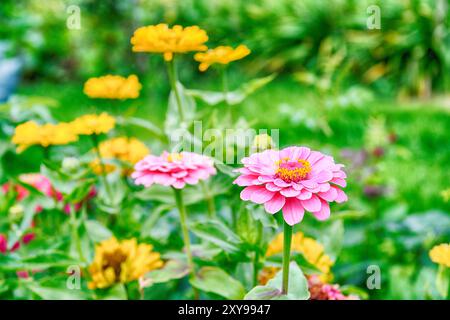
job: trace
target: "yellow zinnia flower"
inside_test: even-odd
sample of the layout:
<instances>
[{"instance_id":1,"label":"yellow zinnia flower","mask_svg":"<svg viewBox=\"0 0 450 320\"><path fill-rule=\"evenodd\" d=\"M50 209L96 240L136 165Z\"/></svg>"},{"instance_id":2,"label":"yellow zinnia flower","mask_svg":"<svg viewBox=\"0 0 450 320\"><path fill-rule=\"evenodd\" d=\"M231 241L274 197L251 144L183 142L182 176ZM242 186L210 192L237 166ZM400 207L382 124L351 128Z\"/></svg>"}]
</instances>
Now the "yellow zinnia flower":
<instances>
[{"instance_id":1,"label":"yellow zinnia flower","mask_svg":"<svg viewBox=\"0 0 450 320\"><path fill-rule=\"evenodd\" d=\"M322 272L321 278L324 282L328 280L332 277L331 268L333 265L333 261L329 256L325 254L324 247L313 238L305 237L302 232L298 232L293 234L291 247L291 251L301 253L307 262L314 266L320 271ZM280 233L271 241L266 252L266 257L281 253L283 250L283 233Z\"/></svg>"},{"instance_id":2,"label":"yellow zinnia flower","mask_svg":"<svg viewBox=\"0 0 450 320\"><path fill-rule=\"evenodd\" d=\"M89 266L89 270L92 280L87 286L91 289L100 289L107 288L117 283L127 283L135 280L152 270L162 267L163 263L160 258L160 254L152 251L152 245L146 244L138 244L135 238L121 241L120 242L114 237L98 244L95 249L95 255L93 263Z\"/></svg>"},{"instance_id":3,"label":"yellow zinnia flower","mask_svg":"<svg viewBox=\"0 0 450 320\"><path fill-rule=\"evenodd\" d=\"M274 148L275 144L273 140L270 135L263 133L265 134L260 134L255 136L253 140L253 144L252 147L254 148L256 152L260 152L265 150Z\"/></svg>"},{"instance_id":4,"label":"yellow zinnia flower","mask_svg":"<svg viewBox=\"0 0 450 320\"><path fill-rule=\"evenodd\" d=\"M139 97L139 92L142 87L136 75L131 75L127 78L115 75L108 75L100 77L88 79L84 85L84 93L91 98L114 99L134 99Z\"/></svg>"},{"instance_id":5,"label":"yellow zinnia flower","mask_svg":"<svg viewBox=\"0 0 450 320\"><path fill-rule=\"evenodd\" d=\"M233 61L239 60L250 54L249 48L244 45L240 45L234 49L229 46L221 46L211 49L204 53L199 53L195 54L194 59L200 63L199 68L200 71L206 71L209 67L211 65L215 63L223 64L227 64Z\"/></svg>"},{"instance_id":6,"label":"yellow zinnia flower","mask_svg":"<svg viewBox=\"0 0 450 320\"><path fill-rule=\"evenodd\" d=\"M33 121L28 121L28 122L21 124L16 127L11 141L18 146L17 151L21 152L30 146L35 145L40 145L44 147L47 147L51 145L64 145L78 140L78 137L70 124L62 122L63 123L54 124L46 123L48 124L40 125Z\"/></svg>"},{"instance_id":7,"label":"yellow zinnia flower","mask_svg":"<svg viewBox=\"0 0 450 320\"><path fill-rule=\"evenodd\" d=\"M74 120L71 124L74 130L77 134L84 135L100 134L109 132L110 130L114 128L115 124L115 119L111 116L104 112L99 115L93 114L84 115Z\"/></svg>"},{"instance_id":8,"label":"yellow zinnia flower","mask_svg":"<svg viewBox=\"0 0 450 320\"><path fill-rule=\"evenodd\" d=\"M444 189L446 190L441 191L441 195L444 201L445 202L449 202L450 198L450 188L448 189Z\"/></svg>"},{"instance_id":9,"label":"yellow zinnia flower","mask_svg":"<svg viewBox=\"0 0 450 320\"><path fill-rule=\"evenodd\" d=\"M135 138L118 137L111 139L107 140L101 143L99 147L100 156L104 159L116 159L134 165L143 158L151 152L144 143ZM97 174L102 174L102 167L98 158L91 163L92 170ZM112 172L115 168L115 165L105 164L105 169L106 173ZM130 170L125 170L123 174L128 174Z\"/></svg>"},{"instance_id":10,"label":"yellow zinnia flower","mask_svg":"<svg viewBox=\"0 0 450 320\"><path fill-rule=\"evenodd\" d=\"M442 244L434 246L430 251L429 254L430 258L433 262L446 267L450 267L450 244L446 243L442 243Z\"/></svg>"},{"instance_id":11,"label":"yellow zinnia flower","mask_svg":"<svg viewBox=\"0 0 450 320\"><path fill-rule=\"evenodd\" d=\"M185 53L191 51L203 51L207 49L206 45L204 44L208 39L207 32L196 26L183 27L179 25L176 25L171 28L166 24L157 24L138 28L131 39L132 49L135 52L145 52L162 53L166 61L172 61L174 53Z\"/></svg>"}]
</instances>

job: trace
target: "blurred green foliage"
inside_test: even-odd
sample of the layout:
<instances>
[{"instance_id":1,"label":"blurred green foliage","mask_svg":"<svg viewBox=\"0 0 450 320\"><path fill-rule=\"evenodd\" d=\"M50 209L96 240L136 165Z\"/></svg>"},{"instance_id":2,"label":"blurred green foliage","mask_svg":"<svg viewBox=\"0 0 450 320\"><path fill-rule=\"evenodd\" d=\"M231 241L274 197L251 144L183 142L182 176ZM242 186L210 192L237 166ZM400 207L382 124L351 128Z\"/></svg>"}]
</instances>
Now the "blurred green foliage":
<instances>
[{"instance_id":1,"label":"blurred green foliage","mask_svg":"<svg viewBox=\"0 0 450 320\"><path fill-rule=\"evenodd\" d=\"M132 55L129 40L135 28L142 25L162 23L189 25L198 25L207 30L210 36L209 46L247 44L252 50L251 58L244 61L245 68L251 75L259 71L297 73L297 79L311 83L322 89L336 89L341 86L362 82L382 92L404 96L430 96L433 91L449 89L450 53L450 17L447 0L401 0L397 1L381 0L374 1L336 0L326 1L258 0L254 1L164 0L95 1L91 0L49 0L43 6L40 0L23 1L3 0L0 9L3 27L0 36L14 43L14 54L22 54L26 62L26 75L30 78L41 76L59 80L76 77L84 79L90 76L111 73L125 74L139 71L158 72L143 55ZM66 21L72 12L66 10L72 5L80 6L81 29L73 30L66 27ZM380 8L381 29L368 30L367 22L375 14L367 9L375 4ZM192 71L184 71L192 76Z\"/></svg>"}]
</instances>

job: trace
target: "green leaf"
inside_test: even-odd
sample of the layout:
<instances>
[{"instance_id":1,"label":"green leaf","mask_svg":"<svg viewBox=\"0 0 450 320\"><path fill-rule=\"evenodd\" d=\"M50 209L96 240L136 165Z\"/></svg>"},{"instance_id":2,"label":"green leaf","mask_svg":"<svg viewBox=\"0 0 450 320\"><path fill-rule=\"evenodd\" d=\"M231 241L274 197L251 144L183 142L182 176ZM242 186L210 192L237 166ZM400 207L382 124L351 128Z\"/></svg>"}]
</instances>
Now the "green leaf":
<instances>
[{"instance_id":1,"label":"green leaf","mask_svg":"<svg viewBox=\"0 0 450 320\"><path fill-rule=\"evenodd\" d=\"M72 289L74 290L68 289L48 287L42 287L35 283L31 283L27 284L27 288L44 300L85 300L91 298L87 293L77 289Z\"/></svg>"},{"instance_id":2,"label":"green leaf","mask_svg":"<svg viewBox=\"0 0 450 320\"><path fill-rule=\"evenodd\" d=\"M268 213L264 210L262 206L253 204L250 204L246 205L247 209L252 215L255 220L261 222L264 227L269 228L277 229L278 228L278 224L274 216Z\"/></svg>"},{"instance_id":3,"label":"green leaf","mask_svg":"<svg viewBox=\"0 0 450 320\"><path fill-rule=\"evenodd\" d=\"M248 96L254 92L267 84L273 80L277 76L274 74L261 78L254 79L242 85L236 90L227 92L226 95L222 92L213 91L195 90L190 89L185 91L188 95L199 99L210 105L216 105L226 100L229 105L235 105L240 103L245 100Z\"/></svg>"},{"instance_id":4,"label":"green leaf","mask_svg":"<svg viewBox=\"0 0 450 320\"><path fill-rule=\"evenodd\" d=\"M180 128L181 121L179 113L178 102L174 91L172 90L170 93L165 123L164 124L164 130L168 135L172 134L175 130ZM189 122L195 118L196 106L195 100L190 96L186 94L184 86L179 82L177 82L177 89L181 104L181 108L183 112L184 117L184 121Z\"/></svg>"},{"instance_id":5,"label":"green leaf","mask_svg":"<svg viewBox=\"0 0 450 320\"><path fill-rule=\"evenodd\" d=\"M117 284L107 289L96 290L95 294L97 299L106 300L127 300L128 296L127 297L127 292L125 286L122 284Z\"/></svg>"},{"instance_id":6,"label":"green leaf","mask_svg":"<svg viewBox=\"0 0 450 320\"><path fill-rule=\"evenodd\" d=\"M52 252L46 253L41 251L40 254L35 256L26 257L22 257L15 255L11 254L7 256L3 255L0 255L0 270L43 270L54 267L67 267L67 266L80 264L80 262L71 258L64 253L56 252Z\"/></svg>"},{"instance_id":7,"label":"green leaf","mask_svg":"<svg viewBox=\"0 0 450 320\"><path fill-rule=\"evenodd\" d=\"M95 220L87 220L83 222L86 229L88 235L91 240L96 243L96 242L100 242L104 240L110 239L113 235L113 233L106 227L99 222Z\"/></svg>"},{"instance_id":8,"label":"green leaf","mask_svg":"<svg viewBox=\"0 0 450 320\"><path fill-rule=\"evenodd\" d=\"M255 221L251 213L244 207L243 209L239 211L239 214L236 227L236 231L240 238L246 242L252 245L256 246L261 238L262 230L262 225L259 221Z\"/></svg>"},{"instance_id":9,"label":"green leaf","mask_svg":"<svg viewBox=\"0 0 450 320\"><path fill-rule=\"evenodd\" d=\"M258 286L254 288L245 296L244 300L260 300L264 299L275 300L308 300L310 296L307 280L296 262L290 262L289 277L288 294L286 295L282 294L281 290L282 284L282 270L279 271L273 279L269 280L265 286Z\"/></svg>"},{"instance_id":10,"label":"green leaf","mask_svg":"<svg viewBox=\"0 0 450 320\"><path fill-rule=\"evenodd\" d=\"M449 290L450 280L450 269L443 265L439 265L438 274L437 272L436 281L436 287L439 293L442 297L443 299L447 299L448 294Z\"/></svg>"},{"instance_id":11,"label":"green leaf","mask_svg":"<svg viewBox=\"0 0 450 320\"><path fill-rule=\"evenodd\" d=\"M214 267L202 267L199 271L194 278L189 281L195 287L202 291L209 292L216 294L227 299L242 299L245 294L245 290L241 283L232 277L220 268Z\"/></svg>"},{"instance_id":12,"label":"green leaf","mask_svg":"<svg viewBox=\"0 0 450 320\"><path fill-rule=\"evenodd\" d=\"M215 220L210 220L194 223L190 228L191 231L199 237L221 248L227 252L232 253L237 253L242 252L242 242L238 235L234 233L231 229L219 221Z\"/></svg>"},{"instance_id":13,"label":"green leaf","mask_svg":"<svg viewBox=\"0 0 450 320\"><path fill-rule=\"evenodd\" d=\"M145 119L138 118L132 117L116 117L117 122L122 125L131 125L143 128L145 129L162 141L166 142L167 139L162 129L161 129L156 125L150 121Z\"/></svg>"},{"instance_id":14,"label":"green leaf","mask_svg":"<svg viewBox=\"0 0 450 320\"><path fill-rule=\"evenodd\" d=\"M143 287L147 287L151 286L156 283L162 283L167 282L173 280L180 279L188 275L190 271L188 266L186 262L181 260L170 260L160 269L149 272L143 277L143 281L141 282Z\"/></svg>"}]
</instances>

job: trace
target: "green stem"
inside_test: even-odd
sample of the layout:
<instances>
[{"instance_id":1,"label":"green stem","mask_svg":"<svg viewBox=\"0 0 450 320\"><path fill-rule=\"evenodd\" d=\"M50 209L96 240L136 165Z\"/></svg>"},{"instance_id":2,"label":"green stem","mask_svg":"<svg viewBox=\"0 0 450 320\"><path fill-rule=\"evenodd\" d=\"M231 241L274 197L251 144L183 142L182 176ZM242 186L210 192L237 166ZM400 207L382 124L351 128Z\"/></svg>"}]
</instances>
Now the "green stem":
<instances>
[{"instance_id":1,"label":"green stem","mask_svg":"<svg viewBox=\"0 0 450 320\"><path fill-rule=\"evenodd\" d=\"M84 263L86 261L84 257L82 249L81 242L78 232L78 228L76 216L76 212L73 208L73 204L69 204L70 226L71 224L72 232L72 236L75 242L76 249L78 253L80 261Z\"/></svg>"},{"instance_id":2,"label":"green stem","mask_svg":"<svg viewBox=\"0 0 450 320\"><path fill-rule=\"evenodd\" d=\"M174 56L172 60L167 62L167 64L169 79L171 87L175 95L177 104L178 112L180 117L180 121L183 122L184 120L184 114L182 106L181 99L178 89L177 85L178 79L174 61L175 57Z\"/></svg>"},{"instance_id":3,"label":"green stem","mask_svg":"<svg viewBox=\"0 0 450 320\"><path fill-rule=\"evenodd\" d=\"M222 91L224 96L224 101L227 107L228 117L231 125L233 121L232 107L229 103L227 97L229 89L228 86L228 78L227 73L226 66L225 66L221 68L222 87Z\"/></svg>"},{"instance_id":4,"label":"green stem","mask_svg":"<svg viewBox=\"0 0 450 320\"><path fill-rule=\"evenodd\" d=\"M215 207L214 198L210 193L208 187L204 181L200 181L201 186L205 195L206 201L207 201L208 215L211 218L215 218L216 216L216 211Z\"/></svg>"},{"instance_id":5,"label":"green stem","mask_svg":"<svg viewBox=\"0 0 450 320\"><path fill-rule=\"evenodd\" d=\"M95 151L99 160L100 165L101 169L101 173L100 176L102 180L102 184L103 184L107 193L108 198L112 203L113 197L112 191L107 181L106 174L106 168L102 157L100 152L99 145L98 137L96 134L92 134L94 135L91 135Z\"/></svg>"},{"instance_id":6,"label":"green stem","mask_svg":"<svg viewBox=\"0 0 450 320\"><path fill-rule=\"evenodd\" d=\"M186 250L186 254L190 271L191 278L195 278L195 270L191 251L190 244L190 239L189 232L187 224L187 215L185 206L183 201L182 190L173 188L175 195L175 199L176 203L180 216L180 223L181 225L184 244ZM193 287L194 292L194 296L197 301L198 298L198 291Z\"/></svg>"},{"instance_id":7,"label":"green stem","mask_svg":"<svg viewBox=\"0 0 450 320\"><path fill-rule=\"evenodd\" d=\"M46 159L46 161L50 160L50 146L46 146L48 147L43 147L43 157L45 161Z\"/></svg>"},{"instance_id":8,"label":"green stem","mask_svg":"<svg viewBox=\"0 0 450 320\"><path fill-rule=\"evenodd\" d=\"M259 250L258 250L254 252L253 270L253 287L257 286L258 282L259 263Z\"/></svg>"},{"instance_id":9,"label":"green stem","mask_svg":"<svg viewBox=\"0 0 450 320\"><path fill-rule=\"evenodd\" d=\"M284 233L283 258L282 263L283 267L282 274L282 293L284 294L288 294L289 278L289 273L290 253L291 249L292 233L292 226L291 226L284 221Z\"/></svg>"}]
</instances>

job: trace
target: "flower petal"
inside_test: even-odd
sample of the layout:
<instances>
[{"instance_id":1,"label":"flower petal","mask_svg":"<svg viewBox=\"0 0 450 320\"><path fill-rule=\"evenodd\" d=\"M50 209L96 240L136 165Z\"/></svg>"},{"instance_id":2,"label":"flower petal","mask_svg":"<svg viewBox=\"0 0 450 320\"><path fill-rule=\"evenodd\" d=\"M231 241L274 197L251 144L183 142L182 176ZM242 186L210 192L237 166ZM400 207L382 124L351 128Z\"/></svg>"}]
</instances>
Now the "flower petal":
<instances>
[{"instance_id":1,"label":"flower petal","mask_svg":"<svg viewBox=\"0 0 450 320\"><path fill-rule=\"evenodd\" d=\"M268 201L273 197L275 193L266 189L264 186L260 186L259 189L253 192L250 197L250 200L256 203L260 204L264 203Z\"/></svg>"},{"instance_id":2,"label":"flower petal","mask_svg":"<svg viewBox=\"0 0 450 320\"><path fill-rule=\"evenodd\" d=\"M281 209L285 204L285 197L284 197L278 193L277 193L268 201L264 204L265 210L269 213L273 214L281 210Z\"/></svg>"},{"instance_id":3,"label":"flower petal","mask_svg":"<svg viewBox=\"0 0 450 320\"><path fill-rule=\"evenodd\" d=\"M261 188L260 186L248 186L241 191L240 195L241 199L245 201L249 201L251 197L252 194L257 190Z\"/></svg>"},{"instance_id":4,"label":"flower petal","mask_svg":"<svg viewBox=\"0 0 450 320\"><path fill-rule=\"evenodd\" d=\"M312 212L316 212L320 210L321 208L321 202L319 198L315 195L312 195L310 199L304 200L300 200L302 205L307 211Z\"/></svg>"},{"instance_id":5,"label":"flower petal","mask_svg":"<svg viewBox=\"0 0 450 320\"><path fill-rule=\"evenodd\" d=\"M287 224L288 224L292 226L298 223L303 219L304 213L304 209L302 206L301 201L295 198L287 198L286 201L285 205L283 207L283 217Z\"/></svg>"},{"instance_id":6,"label":"flower petal","mask_svg":"<svg viewBox=\"0 0 450 320\"><path fill-rule=\"evenodd\" d=\"M320 211L316 212L313 212L313 214L316 218L317 220L322 221L328 219L330 215L330 211L329 204L325 201L321 200L321 207Z\"/></svg>"},{"instance_id":7,"label":"flower petal","mask_svg":"<svg viewBox=\"0 0 450 320\"><path fill-rule=\"evenodd\" d=\"M288 188L282 189L280 192L280 194L286 197L297 197L300 193L300 191L293 189L295 188L290 187Z\"/></svg>"}]
</instances>

